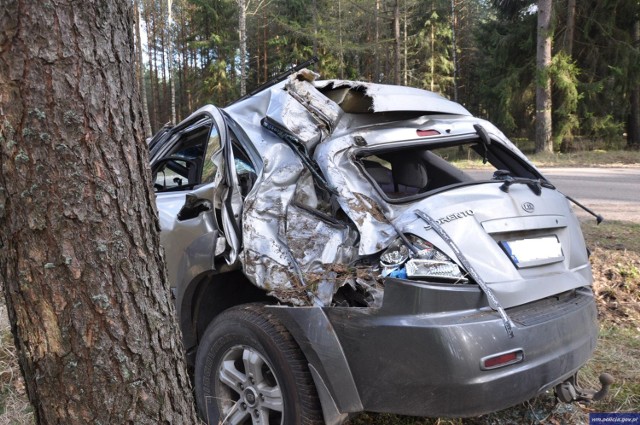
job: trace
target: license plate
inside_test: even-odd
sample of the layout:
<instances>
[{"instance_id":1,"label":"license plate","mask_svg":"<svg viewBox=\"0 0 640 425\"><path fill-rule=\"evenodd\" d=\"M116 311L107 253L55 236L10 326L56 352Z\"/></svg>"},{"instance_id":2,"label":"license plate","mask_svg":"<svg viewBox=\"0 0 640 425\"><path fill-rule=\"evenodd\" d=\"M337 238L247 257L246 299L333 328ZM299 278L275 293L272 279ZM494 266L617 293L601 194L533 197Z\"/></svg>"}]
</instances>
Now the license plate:
<instances>
[{"instance_id":1,"label":"license plate","mask_svg":"<svg viewBox=\"0 0 640 425\"><path fill-rule=\"evenodd\" d=\"M504 241L500 242L501 247L510 258L516 267L521 268L531 267L559 262L564 260L561 244L556 236L548 236L546 237L534 238Z\"/></svg>"}]
</instances>

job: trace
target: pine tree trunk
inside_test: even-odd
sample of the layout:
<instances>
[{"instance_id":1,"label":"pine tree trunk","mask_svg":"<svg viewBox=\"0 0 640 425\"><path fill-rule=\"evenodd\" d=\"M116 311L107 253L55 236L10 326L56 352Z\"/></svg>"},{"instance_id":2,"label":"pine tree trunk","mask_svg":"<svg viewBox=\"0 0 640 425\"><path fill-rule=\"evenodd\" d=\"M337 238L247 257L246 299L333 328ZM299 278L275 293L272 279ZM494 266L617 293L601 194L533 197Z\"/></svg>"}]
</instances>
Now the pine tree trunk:
<instances>
[{"instance_id":1,"label":"pine tree trunk","mask_svg":"<svg viewBox=\"0 0 640 425\"><path fill-rule=\"evenodd\" d=\"M408 86L408 44L407 23L408 19L407 14L407 4L406 0L404 0L403 27L403 48L404 52L403 57L403 85Z\"/></svg>"},{"instance_id":2,"label":"pine tree trunk","mask_svg":"<svg viewBox=\"0 0 640 425\"><path fill-rule=\"evenodd\" d=\"M142 104L143 122L144 133L146 138L153 137L149 115L148 103L144 73L144 66L142 48L140 29L140 22L139 1L136 0L134 4L135 12L135 24L136 46L138 69L137 67L138 77L138 82Z\"/></svg>"},{"instance_id":3,"label":"pine tree trunk","mask_svg":"<svg viewBox=\"0 0 640 425\"><path fill-rule=\"evenodd\" d=\"M344 65L345 67L344 59L343 40L342 25L342 9L341 0L338 0L338 21L339 43L339 75L340 79L344 79Z\"/></svg>"},{"instance_id":4,"label":"pine tree trunk","mask_svg":"<svg viewBox=\"0 0 640 425\"><path fill-rule=\"evenodd\" d=\"M553 152L552 136L552 124L551 81L548 73L548 69L551 63L551 47L552 39L551 28L552 0L538 0L537 55L536 114L536 135L535 152Z\"/></svg>"},{"instance_id":5,"label":"pine tree trunk","mask_svg":"<svg viewBox=\"0 0 640 425\"><path fill-rule=\"evenodd\" d=\"M576 5L576 0L567 0L567 10L566 29L563 49L570 58L573 53L573 45L575 29Z\"/></svg>"},{"instance_id":6,"label":"pine tree trunk","mask_svg":"<svg viewBox=\"0 0 640 425\"><path fill-rule=\"evenodd\" d=\"M313 39L313 56L318 58L318 36L319 32L318 23L318 11L317 0L312 0L312 12L313 30L314 34Z\"/></svg>"},{"instance_id":7,"label":"pine tree trunk","mask_svg":"<svg viewBox=\"0 0 640 425\"><path fill-rule=\"evenodd\" d=\"M239 60L240 72L240 96L244 96L246 92L247 75L246 68L247 44L246 23L246 16L247 8L245 0L237 0L239 16L239 30L240 56Z\"/></svg>"},{"instance_id":8,"label":"pine tree trunk","mask_svg":"<svg viewBox=\"0 0 640 425\"><path fill-rule=\"evenodd\" d=\"M145 7L145 17L148 41L148 49L150 68L151 109L151 128L160 129L159 108L159 90L157 66L157 52L156 29L155 5L151 4L152 5L147 4Z\"/></svg>"},{"instance_id":9,"label":"pine tree trunk","mask_svg":"<svg viewBox=\"0 0 640 425\"><path fill-rule=\"evenodd\" d=\"M627 147L633 149L640 149L640 82L637 77L631 82L630 93L630 112L628 124L627 139ZM633 38L635 47L640 49L640 19L637 17L633 27Z\"/></svg>"},{"instance_id":10,"label":"pine tree trunk","mask_svg":"<svg viewBox=\"0 0 640 425\"><path fill-rule=\"evenodd\" d=\"M38 424L155 424L159 423L192 424L196 422L183 355L159 244L145 144L142 135L142 120L134 68L132 3L127 0L74 1L36 2L0 0L2 13L0 67L0 277L4 287L9 316L28 393Z\"/></svg>"},{"instance_id":11,"label":"pine tree trunk","mask_svg":"<svg viewBox=\"0 0 640 425\"><path fill-rule=\"evenodd\" d=\"M394 31L394 84L399 85L401 84L401 60L400 55L401 49L400 26L400 9L399 0L395 0L394 5L393 19Z\"/></svg>"},{"instance_id":12,"label":"pine tree trunk","mask_svg":"<svg viewBox=\"0 0 640 425\"><path fill-rule=\"evenodd\" d=\"M161 65L162 87L162 97L159 104L164 106L161 110L159 107L159 112L162 119L162 123L166 123L167 121L171 121L171 117L167 117L166 107L168 98L169 98L168 91L167 64L166 66L166 22L165 24L166 17L163 5L165 0L159 1L160 7L160 11L158 20L160 27L159 31L160 33L160 51Z\"/></svg>"},{"instance_id":13,"label":"pine tree trunk","mask_svg":"<svg viewBox=\"0 0 640 425\"><path fill-rule=\"evenodd\" d=\"M177 122L176 111L176 102L175 79L175 71L173 61L174 56L173 41L173 37L174 23L172 15L172 0L168 0L168 17L169 15L168 23L169 27L168 36L168 71L169 75L171 106L171 122L174 126Z\"/></svg>"},{"instance_id":14,"label":"pine tree trunk","mask_svg":"<svg viewBox=\"0 0 640 425\"><path fill-rule=\"evenodd\" d=\"M268 38L268 24L266 6L263 13L263 64L264 82L268 81L268 46L267 42Z\"/></svg>"},{"instance_id":15,"label":"pine tree trunk","mask_svg":"<svg viewBox=\"0 0 640 425\"><path fill-rule=\"evenodd\" d=\"M459 102L458 95L458 86L457 82L458 78L458 63L457 54L456 31L457 18L456 13L455 0L451 0L451 8L452 18L451 22L452 38L452 46L453 68L453 98L455 102Z\"/></svg>"},{"instance_id":16,"label":"pine tree trunk","mask_svg":"<svg viewBox=\"0 0 640 425\"><path fill-rule=\"evenodd\" d=\"M376 0L375 7L375 16L374 14L375 22L375 29L374 52L374 82L378 82L378 83L382 81L381 75L380 58L380 44L379 46L380 40L380 0Z\"/></svg>"}]
</instances>

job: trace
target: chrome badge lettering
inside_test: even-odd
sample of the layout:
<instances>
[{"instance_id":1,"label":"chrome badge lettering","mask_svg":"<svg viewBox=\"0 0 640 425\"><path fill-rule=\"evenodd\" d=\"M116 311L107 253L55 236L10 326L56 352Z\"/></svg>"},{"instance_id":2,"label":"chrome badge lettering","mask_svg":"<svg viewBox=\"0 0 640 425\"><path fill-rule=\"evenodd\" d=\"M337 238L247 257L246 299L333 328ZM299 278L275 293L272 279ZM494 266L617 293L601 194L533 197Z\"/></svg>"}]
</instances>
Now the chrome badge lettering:
<instances>
[{"instance_id":1,"label":"chrome badge lettering","mask_svg":"<svg viewBox=\"0 0 640 425\"><path fill-rule=\"evenodd\" d=\"M459 219L473 216L474 214L473 210L466 210L460 212L454 213L440 218L436 220L440 225ZM425 230L431 230L431 226L427 225L426 227L425 225Z\"/></svg>"}]
</instances>

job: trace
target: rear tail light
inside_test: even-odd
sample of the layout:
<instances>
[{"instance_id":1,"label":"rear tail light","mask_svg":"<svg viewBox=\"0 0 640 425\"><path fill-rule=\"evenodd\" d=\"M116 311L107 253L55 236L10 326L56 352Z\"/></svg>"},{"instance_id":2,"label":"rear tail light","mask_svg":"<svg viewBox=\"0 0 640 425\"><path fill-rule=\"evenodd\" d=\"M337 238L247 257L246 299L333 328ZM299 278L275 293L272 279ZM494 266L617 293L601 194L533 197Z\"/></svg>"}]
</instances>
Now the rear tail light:
<instances>
[{"instance_id":1,"label":"rear tail light","mask_svg":"<svg viewBox=\"0 0 640 425\"><path fill-rule=\"evenodd\" d=\"M521 362L524 358L524 354L522 349L518 349L508 352L500 353L486 357L481 360L481 370L490 370Z\"/></svg>"},{"instance_id":2,"label":"rear tail light","mask_svg":"<svg viewBox=\"0 0 640 425\"><path fill-rule=\"evenodd\" d=\"M442 134L438 131L433 129L423 130L419 129L416 131L418 136L423 137L439 135Z\"/></svg>"}]
</instances>

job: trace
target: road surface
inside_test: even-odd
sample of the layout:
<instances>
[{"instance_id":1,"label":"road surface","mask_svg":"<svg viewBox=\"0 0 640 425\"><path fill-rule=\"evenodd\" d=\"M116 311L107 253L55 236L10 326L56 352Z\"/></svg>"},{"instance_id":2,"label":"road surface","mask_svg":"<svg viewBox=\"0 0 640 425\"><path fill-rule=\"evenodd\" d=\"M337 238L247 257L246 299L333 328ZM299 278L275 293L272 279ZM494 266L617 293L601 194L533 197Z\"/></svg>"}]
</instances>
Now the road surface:
<instances>
[{"instance_id":1,"label":"road surface","mask_svg":"<svg viewBox=\"0 0 640 425\"><path fill-rule=\"evenodd\" d=\"M619 168L552 168L540 169L544 176L548 179L563 193L570 196L601 215L607 220L633 221L640 224L640 167L621 167ZM574 210L580 218L585 218L590 216L574 206Z\"/></svg>"}]
</instances>

